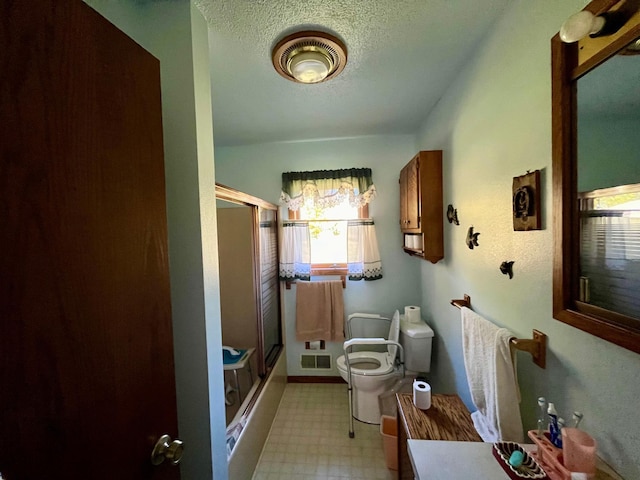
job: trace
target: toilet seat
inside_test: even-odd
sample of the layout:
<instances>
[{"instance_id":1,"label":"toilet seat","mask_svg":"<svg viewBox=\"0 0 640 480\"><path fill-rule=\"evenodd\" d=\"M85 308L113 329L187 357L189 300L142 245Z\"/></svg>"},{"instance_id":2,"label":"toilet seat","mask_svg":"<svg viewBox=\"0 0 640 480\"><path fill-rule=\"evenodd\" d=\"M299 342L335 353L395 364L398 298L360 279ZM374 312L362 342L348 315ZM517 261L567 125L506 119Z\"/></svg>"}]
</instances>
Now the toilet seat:
<instances>
[{"instance_id":1,"label":"toilet seat","mask_svg":"<svg viewBox=\"0 0 640 480\"><path fill-rule=\"evenodd\" d=\"M349 354L350 368L352 375L375 376L385 375L394 372L394 366L392 361L390 361L390 355L386 352L378 352L366 351L364 352L354 352ZM344 354L336 359L337 369L347 372L347 368ZM371 369L367 368L368 369L359 368L357 363L363 363L365 362L370 362L379 364L379 367Z\"/></svg>"}]
</instances>

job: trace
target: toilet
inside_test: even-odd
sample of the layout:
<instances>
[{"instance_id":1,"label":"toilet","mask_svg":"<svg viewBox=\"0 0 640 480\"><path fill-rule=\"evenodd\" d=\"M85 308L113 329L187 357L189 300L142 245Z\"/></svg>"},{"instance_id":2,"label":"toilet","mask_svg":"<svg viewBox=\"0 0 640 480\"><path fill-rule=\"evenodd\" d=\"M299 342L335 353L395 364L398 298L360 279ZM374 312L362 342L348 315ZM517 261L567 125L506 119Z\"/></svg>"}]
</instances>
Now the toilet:
<instances>
[{"instance_id":1,"label":"toilet","mask_svg":"<svg viewBox=\"0 0 640 480\"><path fill-rule=\"evenodd\" d=\"M402 376L400 368L395 360L398 354L396 346L389 345L385 352L367 351L360 351L349 353L349 359L352 377L353 405L353 417L360 421L371 424L380 424L381 415L378 397L391 389ZM391 321L388 339L400 343L404 350L405 374L412 376L430 371L432 339L434 334L433 330L423 321L411 323L396 311ZM336 361L338 370L342 378L349 383L345 356L341 355ZM385 319L383 317L356 313L349 316L348 322L354 318L369 318L373 317Z\"/></svg>"}]
</instances>

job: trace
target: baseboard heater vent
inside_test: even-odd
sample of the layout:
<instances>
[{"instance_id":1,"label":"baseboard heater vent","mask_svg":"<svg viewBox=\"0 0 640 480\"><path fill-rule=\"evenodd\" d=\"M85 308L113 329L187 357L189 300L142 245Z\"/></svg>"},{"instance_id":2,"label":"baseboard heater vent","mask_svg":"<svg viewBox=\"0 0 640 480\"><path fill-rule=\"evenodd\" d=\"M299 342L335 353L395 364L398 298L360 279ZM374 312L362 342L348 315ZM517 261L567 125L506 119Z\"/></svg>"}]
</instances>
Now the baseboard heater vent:
<instances>
[{"instance_id":1,"label":"baseboard heater vent","mask_svg":"<svg viewBox=\"0 0 640 480\"><path fill-rule=\"evenodd\" d=\"M327 370L332 368L331 363L331 355L327 354L302 354L300 357L300 367L303 369L320 369Z\"/></svg>"}]
</instances>

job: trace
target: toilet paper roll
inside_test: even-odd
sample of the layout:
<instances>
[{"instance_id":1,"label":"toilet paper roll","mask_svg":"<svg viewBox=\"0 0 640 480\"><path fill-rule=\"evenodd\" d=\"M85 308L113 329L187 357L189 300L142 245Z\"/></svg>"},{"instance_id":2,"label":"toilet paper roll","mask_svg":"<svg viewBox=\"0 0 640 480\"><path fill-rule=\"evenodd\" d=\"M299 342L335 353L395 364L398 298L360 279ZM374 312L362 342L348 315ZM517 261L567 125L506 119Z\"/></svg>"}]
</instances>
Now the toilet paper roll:
<instances>
[{"instance_id":1,"label":"toilet paper roll","mask_svg":"<svg viewBox=\"0 0 640 480\"><path fill-rule=\"evenodd\" d=\"M419 323L421 320L421 310L419 306L405 306L405 317L409 323Z\"/></svg>"},{"instance_id":2,"label":"toilet paper roll","mask_svg":"<svg viewBox=\"0 0 640 480\"><path fill-rule=\"evenodd\" d=\"M420 409L425 410L430 408L431 404L431 388L429 384L423 381L416 380L413 384L413 401L415 406Z\"/></svg>"}]
</instances>

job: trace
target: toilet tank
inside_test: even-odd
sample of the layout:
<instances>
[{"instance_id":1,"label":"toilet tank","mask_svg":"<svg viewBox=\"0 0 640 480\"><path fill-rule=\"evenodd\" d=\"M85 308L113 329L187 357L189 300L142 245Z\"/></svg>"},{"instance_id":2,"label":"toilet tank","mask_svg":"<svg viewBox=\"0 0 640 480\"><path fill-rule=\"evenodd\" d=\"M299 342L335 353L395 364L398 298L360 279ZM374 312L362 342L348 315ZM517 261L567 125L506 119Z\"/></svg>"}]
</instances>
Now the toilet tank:
<instances>
[{"instance_id":1,"label":"toilet tank","mask_svg":"<svg viewBox=\"0 0 640 480\"><path fill-rule=\"evenodd\" d=\"M432 345L432 341L434 334L433 330L423 321L412 323L405 319L404 315L400 315L400 336L399 343L404 347L405 363L406 370L425 373L430 371Z\"/></svg>"}]
</instances>

